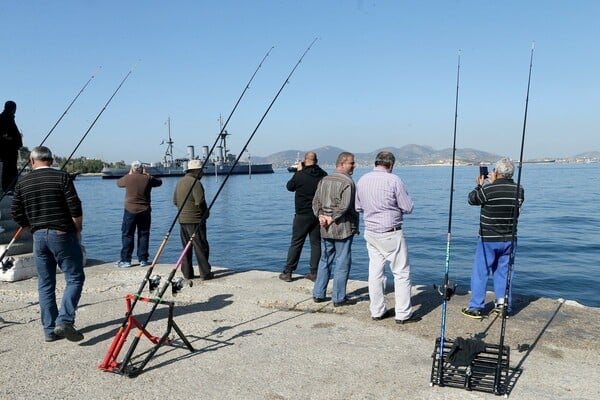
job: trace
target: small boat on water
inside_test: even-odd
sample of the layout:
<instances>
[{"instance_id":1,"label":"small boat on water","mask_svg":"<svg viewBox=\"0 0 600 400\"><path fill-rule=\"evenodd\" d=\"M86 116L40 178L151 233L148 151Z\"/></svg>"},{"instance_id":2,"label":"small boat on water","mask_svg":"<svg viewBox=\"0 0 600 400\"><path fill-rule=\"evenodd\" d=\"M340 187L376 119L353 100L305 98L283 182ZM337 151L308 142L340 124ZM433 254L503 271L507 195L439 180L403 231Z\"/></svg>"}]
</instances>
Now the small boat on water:
<instances>
[{"instance_id":1,"label":"small boat on water","mask_svg":"<svg viewBox=\"0 0 600 400\"><path fill-rule=\"evenodd\" d=\"M148 173L157 177L171 177L184 176L188 161L194 159L201 159L204 165L203 171L204 175L224 175L228 174L243 175L274 173L272 164L252 164L249 156L247 161L239 161L235 165L236 155L229 152L226 143L226 138L229 134L225 129L221 134L220 132L218 146L215 147L215 153L209 159L209 146L203 146L202 158L195 157L195 153L194 146L187 146L187 158L173 158L173 143L170 132L170 119L169 122L169 128L167 146L163 160L157 163L142 163ZM123 168L104 167L101 172L102 179L117 179L129 173L129 167Z\"/></svg>"},{"instance_id":2,"label":"small boat on water","mask_svg":"<svg viewBox=\"0 0 600 400\"><path fill-rule=\"evenodd\" d=\"M288 172L293 173L297 172L297 165L303 161L300 158L300 154L298 151L297 156L297 158L295 163L287 167Z\"/></svg>"}]
</instances>

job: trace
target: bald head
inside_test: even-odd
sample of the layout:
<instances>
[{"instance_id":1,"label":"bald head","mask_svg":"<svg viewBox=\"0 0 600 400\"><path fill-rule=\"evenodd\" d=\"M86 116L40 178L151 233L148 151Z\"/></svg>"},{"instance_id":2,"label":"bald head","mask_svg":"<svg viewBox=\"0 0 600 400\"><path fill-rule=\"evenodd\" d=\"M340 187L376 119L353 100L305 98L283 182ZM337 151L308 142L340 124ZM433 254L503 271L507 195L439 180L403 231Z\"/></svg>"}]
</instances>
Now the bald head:
<instances>
[{"instance_id":1,"label":"bald head","mask_svg":"<svg viewBox=\"0 0 600 400\"><path fill-rule=\"evenodd\" d=\"M318 164L316 163L318 162L316 153L312 151L310 151L306 153L304 157L304 162L305 166L314 165Z\"/></svg>"}]
</instances>

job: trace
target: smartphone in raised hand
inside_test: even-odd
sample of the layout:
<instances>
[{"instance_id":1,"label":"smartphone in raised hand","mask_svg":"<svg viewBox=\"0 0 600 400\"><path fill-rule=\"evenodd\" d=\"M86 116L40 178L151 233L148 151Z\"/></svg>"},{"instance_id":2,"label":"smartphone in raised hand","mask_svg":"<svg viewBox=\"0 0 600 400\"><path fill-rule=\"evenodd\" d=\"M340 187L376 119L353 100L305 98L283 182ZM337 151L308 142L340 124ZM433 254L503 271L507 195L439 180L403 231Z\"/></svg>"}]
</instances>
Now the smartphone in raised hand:
<instances>
[{"instance_id":1,"label":"smartphone in raised hand","mask_svg":"<svg viewBox=\"0 0 600 400\"><path fill-rule=\"evenodd\" d=\"M480 176L483 176L485 180L486 179L488 178L488 167L486 166L480 166L479 168L479 172Z\"/></svg>"}]
</instances>

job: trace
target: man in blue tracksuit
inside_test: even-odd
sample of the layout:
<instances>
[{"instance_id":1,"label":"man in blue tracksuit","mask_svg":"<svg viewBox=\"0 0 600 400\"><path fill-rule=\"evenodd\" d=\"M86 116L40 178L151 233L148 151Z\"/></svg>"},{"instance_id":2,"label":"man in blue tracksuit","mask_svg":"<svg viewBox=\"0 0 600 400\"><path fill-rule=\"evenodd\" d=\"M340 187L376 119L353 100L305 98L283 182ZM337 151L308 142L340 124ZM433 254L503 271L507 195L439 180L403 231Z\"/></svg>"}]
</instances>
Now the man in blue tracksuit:
<instances>
[{"instance_id":1,"label":"man in blue tracksuit","mask_svg":"<svg viewBox=\"0 0 600 400\"><path fill-rule=\"evenodd\" d=\"M513 239L516 252L516 245L517 223L519 212L524 200L524 189L519 186L517 195L517 184L513 181L514 165L509 158L501 158L495 165L495 169L490 174L487 180L490 184L484 185L487 178L481 175L477 178L477 187L468 194L468 204L480 206L480 227L471 280L471 298L467 307L462 310L463 315L472 318L479 319L483 318L483 314L488 276L492 273L495 298L495 306L494 311L501 313L505 295L510 256L512 251ZM509 287L507 315L512 312L511 303L511 292ZM518 207L515 211L515 199Z\"/></svg>"}]
</instances>

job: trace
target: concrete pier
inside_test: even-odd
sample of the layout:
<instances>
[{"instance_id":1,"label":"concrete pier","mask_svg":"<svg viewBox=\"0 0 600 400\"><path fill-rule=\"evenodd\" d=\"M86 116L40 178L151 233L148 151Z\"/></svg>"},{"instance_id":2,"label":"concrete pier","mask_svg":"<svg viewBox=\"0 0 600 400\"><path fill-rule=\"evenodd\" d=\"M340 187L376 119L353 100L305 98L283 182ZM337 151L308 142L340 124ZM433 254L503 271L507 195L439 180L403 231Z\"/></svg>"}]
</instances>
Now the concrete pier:
<instances>
[{"instance_id":1,"label":"concrete pier","mask_svg":"<svg viewBox=\"0 0 600 400\"><path fill-rule=\"evenodd\" d=\"M330 302L315 304L311 298L312 282L298 277L291 283L281 282L275 273L257 271L243 272L217 268L215 280L195 282L173 298L169 289L164 300L175 301L175 321L195 349L189 352L173 332L175 346L162 346L139 377L131 378L97 369L126 313L124 296L136 292L146 272L144 268L117 269L111 265L90 260L76 324L86 338L77 344L63 340L45 344L40 322L36 277L18 282L0 282L0 399L377 399L497 399L493 394L429 385L435 337L440 335L441 297L430 287L415 287L413 296L416 312L424 318L419 323L399 325L392 319L374 321L370 319L366 281L349 282L349 296L359 301L356 305L336 308ZM510 346L511 385L509 399L596 399L600 390L598 371L600 364L600 310L581 306L573 302L516 295L516 314L507 321L505 344ZM494 317L481 320L472 320L459 315L468 298L466 293L459 293L448 302L447 338L479 336L488 343L498 343L501 321ZM160 306L147 327L151 334L161 336L167 328L165 307ZM141 361L152 344L142 336L133 360ZM151 305L140 302L135 307L135 317L144 322ZM173 266L160 264L153 271L166 278ZM137 331L133 330L118 358L125 356ZM60 295L65 284L60 275L58 281ZM387 303L392 307L393 296L390 292Z\"/></svg>"}]
</instances>

